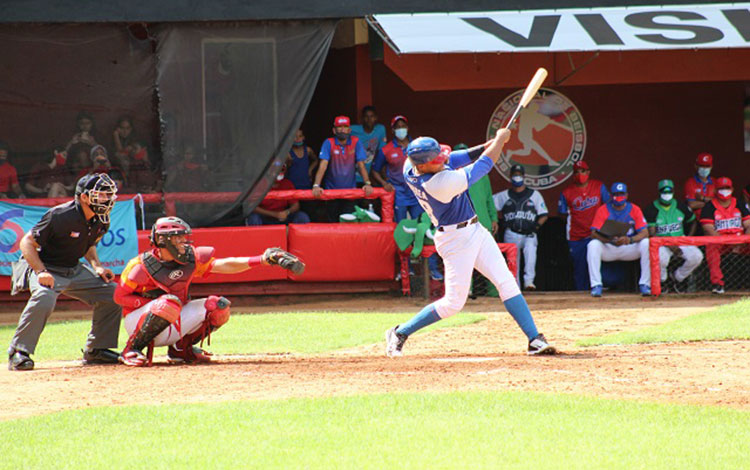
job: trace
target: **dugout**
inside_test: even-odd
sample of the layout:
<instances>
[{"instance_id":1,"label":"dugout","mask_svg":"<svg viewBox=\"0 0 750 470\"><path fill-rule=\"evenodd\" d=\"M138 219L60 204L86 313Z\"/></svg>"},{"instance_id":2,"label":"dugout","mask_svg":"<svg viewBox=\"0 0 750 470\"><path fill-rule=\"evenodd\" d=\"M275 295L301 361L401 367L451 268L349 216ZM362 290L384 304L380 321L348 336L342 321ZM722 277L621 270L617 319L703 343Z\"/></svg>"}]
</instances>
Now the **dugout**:
<instances>
[{"instance_id":1,"label":"dugout","mask_svg":"<svg viewBox=\"0 0 750 470\"><path fill-rule=\"evenodd\" d=\"M564 94L579 109L586 128L584 158L591 165L593 176L608 183L621 179L630 185L631 200L643 206L654 198L656 181L669 176L679 185L692 174L695 154L707 150L715 156L714 174L733 175L736 187L747 185L748 154L743 147L743 107L750 79L748 5L736 3L718 28L695 4L667 1L651 9L676 13L634 25L644 34L661 35L684 43L648 48L603 47L552 51L543 43L524 48L523 38L530 40L534 21L540 22L542 40L549 31L550 12L536 16L532 10L587 8L588 34L611 43L613 30L623 43L629 38L601 9L637 5L628 1L537 1L527 2L390 0L340 3L321 0L198 3L173 0L153 3L34 0L12 0L0 5L0 65L6 78L0 86L0 138L12 144L14 164L22 157L44 159L52 147L63 146L73 132L73 117L80 108L95 112L105 145L111 145L111 131L118 116L130 113L160 167L167 177L186 141L207 148L224 139L200 157L221 171L212 172L210 190L239 192L256 204L266 192L298 126L303 125L314 148L330 135L330 117L342 113L355 119L362 105L375 103L382 123L396 113L408 115L412 134L434 134L447 143L483 141L493 112L503 98L524 86L537 66L545 66L551 73L545 86ZM493 11L520 11L527 22L505 25L505 46L483 51L452 38L459 50L406 53L379 14L470 11L473 18L490 18ZM192 205L187 214L195 225L211 225L237 217L239 199L199 211ZM255 87L223 99L218 92L235 87L221 73L227 50ZM567 268L557 263L538 266L539 288L566 288L551 281ZM550 239L548 246L561 246L563 224L551 222L543 236ZM541 190L553 215L563 183ZM449 30L426 26L427 43ZM296 37L296 44L287 55L269 45L287 43ZM492 174L493 190L506 188L505 179ZM230 125L215 122L218 114L230 116ZM215 61L213 77L205 63Z\"/></svg>"}]
</instances>

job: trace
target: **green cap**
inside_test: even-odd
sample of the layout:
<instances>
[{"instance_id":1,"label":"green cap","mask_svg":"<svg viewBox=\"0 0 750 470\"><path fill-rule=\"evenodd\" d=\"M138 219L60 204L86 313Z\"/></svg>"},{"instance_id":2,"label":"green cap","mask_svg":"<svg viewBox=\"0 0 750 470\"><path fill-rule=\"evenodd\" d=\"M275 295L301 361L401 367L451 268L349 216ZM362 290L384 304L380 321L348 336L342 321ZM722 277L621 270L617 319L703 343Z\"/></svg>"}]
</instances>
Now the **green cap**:
<instances>
[{"instance_id":1,"label":"green cap","mask_svg":"<svg viewBox=\"0 0 750 470\"><path fill-rule=\"evenodd\" d=\"M659 193L660 192L664 192L666 188L670 190L665 192L669 192L673 192L674 190L674 184L672 180L668 179L666 179L659 181L658 186Z\"/></svg>"}]
</instances>

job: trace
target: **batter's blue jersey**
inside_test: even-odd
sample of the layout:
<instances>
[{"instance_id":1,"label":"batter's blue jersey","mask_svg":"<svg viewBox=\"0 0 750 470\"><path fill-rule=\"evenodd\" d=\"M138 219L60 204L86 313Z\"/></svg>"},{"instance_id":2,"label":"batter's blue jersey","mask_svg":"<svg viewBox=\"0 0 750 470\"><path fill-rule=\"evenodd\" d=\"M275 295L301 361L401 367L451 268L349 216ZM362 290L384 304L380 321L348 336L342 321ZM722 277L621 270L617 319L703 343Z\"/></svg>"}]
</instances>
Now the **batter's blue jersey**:
<instances>
[{"instance_id":1,"label":"batter's blue jersey","mask_svg":"<svg viewBox=\"0 0 750 470\"><path fill-rule=\"evenodd\" d=\"M489 157L483 156L472 165L466 166L471 161L468 152L464 151L451 152L450 160L446 163L447 169L437 173L423 174L417 174L410 161L406 159L403 170L405 181L435 226L443 226L455 224L469 220L476 215L467 191L470 184L474 182L489 172L493 164Z\"/></svg>"}]
</instances>

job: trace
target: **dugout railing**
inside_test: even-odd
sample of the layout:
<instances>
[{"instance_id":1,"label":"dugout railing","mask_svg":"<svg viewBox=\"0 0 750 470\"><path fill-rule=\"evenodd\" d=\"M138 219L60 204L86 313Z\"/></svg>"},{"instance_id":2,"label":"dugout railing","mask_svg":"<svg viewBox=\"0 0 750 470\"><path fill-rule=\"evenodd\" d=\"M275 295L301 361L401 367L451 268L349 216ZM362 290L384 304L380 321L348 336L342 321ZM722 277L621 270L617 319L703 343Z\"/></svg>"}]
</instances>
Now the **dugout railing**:
<instances>
[{"instance_id":1,"label":"dugout railing","mask_svg":"<svg viewBox=\"0 0 750 470\"><path fill-rule=\"evenodd\" d=\"M716 262L720 264L722 253L721 247L743 247L745 252L750 255L750 239L750 235L741 235L739 236L715 236L651 237L649 240L649 256L651 275L651 291L653 296L659 296L662 292L660 269L659 248L670 246L691 246L706 247L703 260L701 264L706 265L711 257L717 257ZM749 255L742 265L747 266L750 261ZM717 249L711 251L711 247L716 247Z\"/></svg>"}]
</instances>

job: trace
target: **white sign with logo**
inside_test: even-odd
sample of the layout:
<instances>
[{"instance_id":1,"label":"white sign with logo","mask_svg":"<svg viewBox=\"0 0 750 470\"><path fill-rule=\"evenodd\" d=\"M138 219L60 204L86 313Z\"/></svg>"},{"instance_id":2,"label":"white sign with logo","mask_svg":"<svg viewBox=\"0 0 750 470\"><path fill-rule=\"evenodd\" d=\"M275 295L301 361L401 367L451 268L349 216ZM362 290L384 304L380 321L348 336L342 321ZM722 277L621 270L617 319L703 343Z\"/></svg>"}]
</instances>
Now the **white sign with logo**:
<instances>
[{"instance_id":1,"label":"white sign with logo","mask_svg":"<svg viewBox=\"0 0 750 470\"><path fill-rule=\"evenodd\" d=\"M725 4L685 5L543 10L377 15L369 21L399 53L431 53L551 51L630 50L720 48L750 47L750 3L727 3Z\"/></svg>"},{"instance_id":2,"label":"white sign with logo","mask_svg":"<svg viewBox=\"0 0 750 470\"><path fill-rule=\"evenodd\" d=\"M497 164L497 169L508 182L510 167L514 164L522 164L525 169L525 185L540 190L549 188L560 184L572 175L574 163L583 159L586 143L586 130L582 116L573 102L561 93L547 88L541 88L537 95L521 113L511 129L513 131L510 141L504 146L503 153ZM522 88L503 99L491 116L487 130L487 139L492 138L500 128L504 127L516 108L524 91Z\"/></svg>"}]
</instances>

